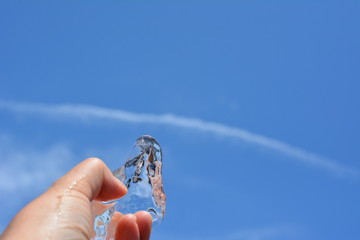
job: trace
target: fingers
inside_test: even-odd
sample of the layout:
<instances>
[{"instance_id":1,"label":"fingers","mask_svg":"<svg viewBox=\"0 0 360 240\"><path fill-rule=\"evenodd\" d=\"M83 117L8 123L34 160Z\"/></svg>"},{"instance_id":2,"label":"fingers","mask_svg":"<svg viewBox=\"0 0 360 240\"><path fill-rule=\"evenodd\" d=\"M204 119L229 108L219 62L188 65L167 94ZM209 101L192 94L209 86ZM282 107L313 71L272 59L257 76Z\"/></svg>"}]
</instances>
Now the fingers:
<instances>
[{"instance_id":1,"label":"fingers","mask_svg":"<svg viewBox=\"0 0 360 240\"><path fill-rule=\"evenodd\" d=\"M147 212L145 211L140 211L133 215L134 214L129 214L122 216L118 223L116 231L115 239L118 240L149 240L150 238L152 219L151 215Z\"/></svg>"},{"instance_id":2,"label":"fingers","mask_svg":"<svg viewBox=\"0 0 360 240\"><path fill-rule=\"evenodd\" d=\"M113 176L111 172L101 160L95 158L91 158L84 161L71 170L61 178L46 192L26 206L23 210L18 213L2 236L5 239L23 239L23 236L27 236L27 239L89 239L91 232L93 220L91 214L90 201L96 199L106 201L118 198L126 194L127 190L123 184Z\"/></svg>"},{"instance_id":3,"label":"fingers","mask_svg":"<svg viewBox=\"0 0 360 240\"><path fill-rule=\"evenodd\" d=\"M118 240L140 240L140 233L136 222L136 218L135 215L131 214L126 214L128 215L124 215L120 220L116 230L115 239Z\"/></svg>"},{"instance_id":4,"label":"fingers","mask_svg":"<svg viewBox=\"0 0 360 240\"><path fill-rule=\"evenodd\" d=\"M89 201L95 200L106 201L119 198L127 193L127 188L117 179L113 176L111 172L103 162L96 158L91 158L84 161L75 167L69 172L55 183L49 191L49 194L59 196L61 200L61 205L56 207L61 210L56 212L62 212L62 217L67 216L71 213L74 213L73 208L67 208L75 203L80 204L76 211L83 209L79 206L86 206L80 201L84 200ZM120 213L114 216L112 223L108 230L112 232L111 236L115 233L115 239L120 240L149 240L151 231L152 218L150 214L144 211L142 211L135 214L122 215ZM71 198L62 198L62 194L64 196L69 195L76 196ZM88 214L85 214L85 222L89 221ZM79 217L77 217L75 222L78 222ZM82 214L75 214L76 216L80 216Z\"/></svg>"},{"instance_id":5,"label":"fingers","mask_svg":"<svg viewBox=\"0 0 360 240\"><path fill-rule=\"evenodd\" d=\"M53 187L57 191L64 191L65 193L73 191L79 192L83 194L87 197L89 201L96 200L106 201L114 199L119 198L126 194L127 190L125 186L117 179L113 176L111 172L108 168L100 159L94 158L90 158L80 163L69 172L55 183Z\"/></svg>"},{"instance_id":6,"label":"fingers","mask_svg":"<svg viewBox=\"0 0 360 240\"><path fill-rule=\"evenodd\" d=\"M136 221L139 229L140 235L140 240L149 240L152 226L152 219L151 214L145 211L140 211L135 214L136 218Z\"/></svg>"}]
</instances>

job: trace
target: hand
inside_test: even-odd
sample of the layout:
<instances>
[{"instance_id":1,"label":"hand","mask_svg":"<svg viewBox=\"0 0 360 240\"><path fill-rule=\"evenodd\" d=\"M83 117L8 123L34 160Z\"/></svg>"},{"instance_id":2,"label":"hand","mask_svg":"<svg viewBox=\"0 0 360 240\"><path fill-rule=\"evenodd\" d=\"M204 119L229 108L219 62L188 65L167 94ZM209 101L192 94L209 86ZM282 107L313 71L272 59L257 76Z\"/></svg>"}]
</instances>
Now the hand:
<instances>
[{"instance_id":1,"label":"hand","mask_svg":"<svg viewBox=\"0 0 360 240\"><path fill-rule=\"evenodd\" d=\"M107 201L119 198L123 196L127 193L127 189L120 181L115 178L107 167L101 160L95 158L91 158L84 161L78 165L52 185L47 191L28 205L18 213L4 232L0 239L4 240L21 239L49 239L53 240L62 239L74 239L89 240L93 230L93 219L91 213L91 207L90 203L92 200ZM117 224L115 238L117 240L149 240L151 231L152 218L148 212L142 211L134 214L121 215L121 214L116 215Z\"/></svg>"}]
</instances>

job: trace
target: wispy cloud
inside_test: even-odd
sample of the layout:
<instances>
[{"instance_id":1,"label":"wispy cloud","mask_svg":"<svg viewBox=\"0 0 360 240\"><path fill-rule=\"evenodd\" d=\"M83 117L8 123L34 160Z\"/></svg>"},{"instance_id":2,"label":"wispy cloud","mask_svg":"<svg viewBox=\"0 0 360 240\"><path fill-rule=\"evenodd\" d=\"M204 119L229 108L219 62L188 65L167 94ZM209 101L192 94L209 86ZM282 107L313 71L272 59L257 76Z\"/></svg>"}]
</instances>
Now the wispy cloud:
<instances>
[{"instance_id":1,"label":"wispy cloud","mask_svg":"<svg viewBox=\"0 0 360 240\"><path fill-rule=\"evenodd\" d=\"M63 175L69 167L69 160L74 158L74 155L68 147L62 144L56 144L44 149L28 148L16 143L8 136L0 136L0 158L1 162L0 175L0 192L12 195L10 194L16 193L16 195L25 194L42 191L58 178Z\"/></svg>"},{"instance_id":2,"label":"wispy cloud","mask_svg":"<svg viewBox=\"0 0 360 240\"><path fill-rule=\"evenodd\" d=\"M7 135L0 135L0 205L2 205L0 223L0 234L5 228L16 213L20 209L31 200L38 196L58 178L64 174L74 164L70 159L76 159L72 151L67 145L58 143L50 146L38 148L27 143L22 143L18 141L11 136Z\"/></svg>"},{"instance_id":3,"label":"wispy cloud","mask_svg":"<svg viewBox=\"0 0 360 240\"><path fill-rule=\"evenodd\" d=\"M323 157L286 143L281 141L250 132L240 128L229 126L224 124L206 121L200 119L183 117L172 114L152 114L136 113L115 109L111 109L88 105L67 104L57 105L24 103L4 101L0 101L0 109L23 113L43 114L53 116L65 116L73 118L77 118L82 120L101 119L108 119L118 121L133 123L141 123L160 124L197 130L221 135L222 136L237 138L250 143L277 151L292 157L297 160L329 171L334 174L340 176L358 176L360 173L358 169L346 166L338 162L328 158Z\"/></svg>"}]
</instances>

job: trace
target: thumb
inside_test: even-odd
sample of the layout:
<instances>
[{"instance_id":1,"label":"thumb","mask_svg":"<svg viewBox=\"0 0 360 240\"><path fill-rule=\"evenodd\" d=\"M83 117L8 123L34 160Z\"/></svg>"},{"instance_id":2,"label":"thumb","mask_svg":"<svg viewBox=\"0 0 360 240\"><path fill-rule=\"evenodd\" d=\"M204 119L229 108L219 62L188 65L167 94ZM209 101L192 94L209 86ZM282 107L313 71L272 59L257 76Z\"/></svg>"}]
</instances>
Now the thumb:
<instances>
[{"instance_id":1,"label":"thumb","mask_svg":"<svg viewBox=\"0 0 360 240\"><path fill-rule=\"evenodd\" d=\"M92 220L90 206L90 201L95 200L106 201L119 198L126 194L127 190L123 184L113 176L111 172L101 160L96 158L91 158L82 162L53 184L49 190L26 206L23 210L18 213L1 237L1 239L23 239L25 235L27 239L90 239Z\"/></svg>"},{"instance_id":2,"label":"thumb","mask_svg":"<svg viewBox=\"0 0 360 240\"><path fill-rule=\"evenodd\" d=\"M65 175L56 182L55 182L51 188L57 192L66 192L63 194L74 192L78 192L86 196L89 201L96 200L106 201L119 198L123 196L127 193L127 188L117 179L113 175L109 169L101 159L95 158L89 158L79 164L71 170Z\"/></svg>"}]
</instances>

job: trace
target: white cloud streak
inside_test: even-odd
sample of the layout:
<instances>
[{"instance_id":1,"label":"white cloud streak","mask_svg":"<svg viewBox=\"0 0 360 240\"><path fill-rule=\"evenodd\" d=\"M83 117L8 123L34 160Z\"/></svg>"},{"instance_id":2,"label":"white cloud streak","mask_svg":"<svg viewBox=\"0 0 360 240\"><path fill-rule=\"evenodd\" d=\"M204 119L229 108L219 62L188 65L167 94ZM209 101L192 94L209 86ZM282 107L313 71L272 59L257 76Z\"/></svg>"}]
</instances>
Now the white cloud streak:
<instances>
[{"instance_id":1,"label":"white cloud streak","mask_svg":"<svg viewBox=\"0 0 360 240\"><path fill-rule=\"evenodd\" d=\"M5 101L0 101L0 109L7 110L14 112L23 113L44 114L50 116L65 116L73 118L77 118L83 120L102 119L106 119L124 122L135 123L141 123L160 124L197 130L217 134L223 136L236 138L256 145L277 151L292 157L297 160L310 165L325 169L338 176L360 176L360 170L346 166L331 159L320 156L278 140L259 135L240 128L225 125L218 123L205 121L200 119L183 117L170 114L150 114L136 113L115 109L111 109L88 105L65 104L57 105L24 103Z\"/></svg>"}]
</instances>

